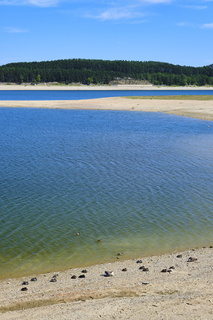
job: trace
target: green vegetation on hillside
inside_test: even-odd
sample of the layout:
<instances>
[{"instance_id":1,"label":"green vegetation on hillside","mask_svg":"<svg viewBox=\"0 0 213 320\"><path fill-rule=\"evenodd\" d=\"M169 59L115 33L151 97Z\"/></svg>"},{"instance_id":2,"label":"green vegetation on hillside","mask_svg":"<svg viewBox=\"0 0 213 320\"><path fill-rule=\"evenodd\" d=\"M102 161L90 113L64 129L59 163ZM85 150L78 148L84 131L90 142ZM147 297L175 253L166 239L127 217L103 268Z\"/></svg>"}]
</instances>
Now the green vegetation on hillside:
<instances>
[{"instance_id":1,"label":"green vegetation on hillside","mask_svg":"<svg viewBox=\"0 0 213 320\"><path fill-rule=\"evenodd\" d=\"M134 61L120 61L77 59L66 59L68 60L63 60L36 62L10 63L0 67L0 82L13 83L24 83L55 82L66 84L72 83L93 84L108 84L112 81L126 80L145 81L155 85L179 86L192 85L202 86L207 85L213 85L213 70L212 66L196 67L182 66L159 62L154 62L150 61L146 62Z\"/></svg>"}]
</instances>

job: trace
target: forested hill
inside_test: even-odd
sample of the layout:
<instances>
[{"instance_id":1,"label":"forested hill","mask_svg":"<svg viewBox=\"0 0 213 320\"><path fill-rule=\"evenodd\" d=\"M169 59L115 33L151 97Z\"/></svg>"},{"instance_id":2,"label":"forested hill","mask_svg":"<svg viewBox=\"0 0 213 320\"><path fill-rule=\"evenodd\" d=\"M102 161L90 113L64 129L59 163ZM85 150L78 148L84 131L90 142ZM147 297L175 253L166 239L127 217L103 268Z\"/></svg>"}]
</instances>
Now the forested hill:
<instances>
[{"instance_id":1,"label":"forested hill","mask_svg":"<svg viewBox=\"0 0 213 320\"><path fill-rule=\"evenodd\" d=\"M108 84L113 81L118 81L124 79L131 81L139 81L143 80L156 85L178 85L182 86L187 85L196 85L200 86L205 85L213 85L213 70L212 66L197 67L183 66L166 63L147 61L149 62L131 61L120 61L77 59L66 59L68 60L63 60L36 62L10 63L0 67L0 82L13 83L28 83L51 82L65 83L102 84Z\"/></svg>"}]
</instances>

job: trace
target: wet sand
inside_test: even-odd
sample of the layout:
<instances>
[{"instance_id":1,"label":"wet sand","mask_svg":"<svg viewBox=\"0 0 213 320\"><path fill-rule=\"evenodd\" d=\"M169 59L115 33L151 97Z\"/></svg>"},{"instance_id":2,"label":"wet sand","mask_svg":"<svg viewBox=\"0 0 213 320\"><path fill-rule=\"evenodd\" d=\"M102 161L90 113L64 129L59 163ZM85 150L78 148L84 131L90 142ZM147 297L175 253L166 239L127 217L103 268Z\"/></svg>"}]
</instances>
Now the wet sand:
<instances>
[{"instance_id":1,"label":"wet sand","mask_svg":"<svg viewBox=\"0 0 213 320\"><path fill-rule=\"evenodd\" d=\"M111 98L90 99L86 100L76 100L44 101L0 101L0 107L20 107L39 108L62 109L76 109L99 110L119 110L132 111L155 112L160 112L202 119L209 120L213 121L213 101L185 100L156 100L151 98L143 99L136 99L121 97L115 97Z\"/></svg>"},{"instance_id":2,"label":"wet sand","mask_svg":"<svg viewBox=\"0 0 213 320\"><path fill-rule=\"evenodd\" d=\"M100 319L170 319L174 320L187 319L212 319L213 315L213 267L212 262L213 248L203 248L177 253L173 253L161 256L143 257L134 260L122 261L119 258L116 262L88 267L85 274L82 269L71 269L60 273L56 272L49 274L34 275L17 279L9 279L1 281L0 302L0 318L6 320L17 319L37 319L41 320L48 319L74 319L78 320L85 319L89 320ZM108 277L104 276L105 271L113 271L114 275ZM31 281L32 277L37 277L37 281ZM124 259L125 257L119 255L116 257ZM79 278L80 274L86 278ZM22 284L25 280L29 284ZM28 290L22 292L23 287ZM75 274L76 280L72 278Z\"/></svg>"}]
</instances>

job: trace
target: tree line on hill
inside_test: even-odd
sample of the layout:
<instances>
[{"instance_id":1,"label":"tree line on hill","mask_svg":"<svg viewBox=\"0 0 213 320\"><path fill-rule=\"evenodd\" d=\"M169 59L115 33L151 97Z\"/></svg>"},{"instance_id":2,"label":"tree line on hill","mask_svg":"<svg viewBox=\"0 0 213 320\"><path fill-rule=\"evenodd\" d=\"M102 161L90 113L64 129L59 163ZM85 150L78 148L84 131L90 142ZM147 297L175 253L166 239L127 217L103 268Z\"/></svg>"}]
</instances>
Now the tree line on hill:
<instances>
[{"instance_id":1,"label":"tree line on hill","mask_svg":"<svg viewBox=\"0 0 213 320\"><path fill-rule=\"evenodd\" d=\"M125 61L119 60L115 61L105 60L79 59L65 59L67 60L62 60L35 62L9 63L0 67L0 82L7 83L25 83L56 82L66 84L72 83L93 84L108 84L112 81L126 79L131 79L139 81L146 81L155 85L177 86L194 85L200 86L209 85L213 85L213 66L195 67L175 65L167 63L149 61L145 62L135 61Z\"/></svg>"}]
</instances>

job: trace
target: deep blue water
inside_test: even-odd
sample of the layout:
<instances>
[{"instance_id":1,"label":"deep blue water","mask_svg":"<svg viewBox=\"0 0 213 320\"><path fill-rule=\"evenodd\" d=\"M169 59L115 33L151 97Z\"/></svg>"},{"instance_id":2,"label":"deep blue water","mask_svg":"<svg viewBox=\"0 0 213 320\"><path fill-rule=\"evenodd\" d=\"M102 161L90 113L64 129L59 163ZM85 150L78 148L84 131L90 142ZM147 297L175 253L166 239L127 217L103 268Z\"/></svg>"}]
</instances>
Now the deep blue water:
<instances>
[{"instance_id":1,"label":"deep blue water","mask_svg":"<svg viewBox=\"0 0 213 320\"><path fill-rule=\"evenodd\" d=\"M0 246L1 278L33 273L43 272L115 260L117 252L123 252L125 258L133 258L146 255L156 254L198 246L213 244L213 122L164 114L116 111L57 110L14 108L0 108ZM78 231L81 236L75 236Z\"/></svg>"},{"instance_id":2,"label":"deep blue water","mask_svg":"<svg viewBox=\"0 0 213 320\"><path fill-rule=\"evenodd\" d=\"M0 90L0 100L72 100L89 99L110 97L127 96L144 96L167 95L213 95L213 90Z\"/></svg>"}]
</instances>

